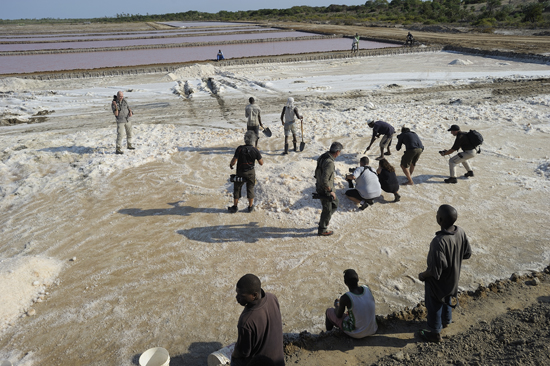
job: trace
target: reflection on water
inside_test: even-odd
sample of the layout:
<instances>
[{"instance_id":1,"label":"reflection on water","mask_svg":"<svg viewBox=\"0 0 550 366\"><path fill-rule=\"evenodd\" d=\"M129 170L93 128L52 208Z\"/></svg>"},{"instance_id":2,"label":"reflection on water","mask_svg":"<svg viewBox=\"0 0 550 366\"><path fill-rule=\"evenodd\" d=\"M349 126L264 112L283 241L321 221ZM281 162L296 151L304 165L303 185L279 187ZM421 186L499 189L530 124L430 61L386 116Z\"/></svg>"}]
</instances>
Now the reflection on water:
<instances>
[{"instance_id":1,"label":"reflection on water","mask_svg":"<svg viewBox=\"0 0 550 366\"><path fill-rule=\"evenodd\" d=\"M32 55L0 56L0 74L24 73L98 68L124 66L132 66L210 60L214 60L218 51L221 47L226 59L243 57L264 56L349 50L351 42L346 38L329 39L239 44L194 47L122 51ZM395 45L375 42L361 41L361 49L370 49L392 47L399 47Z\"/></svg>"}]
</instances>

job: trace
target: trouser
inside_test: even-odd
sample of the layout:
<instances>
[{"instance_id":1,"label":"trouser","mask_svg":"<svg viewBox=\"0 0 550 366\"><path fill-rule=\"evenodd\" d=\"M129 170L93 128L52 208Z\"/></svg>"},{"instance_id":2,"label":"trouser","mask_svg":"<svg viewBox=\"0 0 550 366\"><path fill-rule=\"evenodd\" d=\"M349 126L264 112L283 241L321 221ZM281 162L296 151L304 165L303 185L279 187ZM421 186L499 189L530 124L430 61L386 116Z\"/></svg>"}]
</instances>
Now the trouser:
<instances>
[{"instance_id":1,"label":"trouser","mask_svg":"<svg viewBox=\"0 0 550 366\"><path fill-rule=\"evenodd\" d=\"M255 169L251 169L247 171L237 175L245 179L241 182L234 182L234 191L233 195L234 199L241 199L241 191L244 184L246 183L247 197L248 199L252 199L255 197L254 192L254 188L256 180L255 179Z\"/></svg>"},{"instance_id":2,"label":"trouser","mask_svg":"<svg viewBox=\"0 0 550 366\"><path fill-rule=\"evenodd\" d=\"M426 280L425 285L425 305L427 309L427 323L429 330L436 333L440 333L442 329L443 324L450 324L452 321L452 317L451 296L444 298L445 302L441 302L432 296L430 286Z\"/></svg>"},{"instance_id":3,"label":"trouser","mask_svg":"<svg viewBox=\"0 0 550 366\"><path fill-rule=\"evenodd\" d=\"M126 122L118 122L117 125L117 131L116 148L117 150L121 149L124 132L126 133L127 143L127 145L131 145L132 141L133 134L132 133L132 125L130 121Z\"/></svg>"},{"instance_id":4,"label":"trouser","mask_svg":"<svg viewBox=\"0 0 550 366\"><path fill-rule=\"evenodd\" d=\"M466 150L464 151L459 153L453 157L449 160L450 176L451 177L455 177L456 179L456 166L461 163L467 171L472 171L472 168L468 160L474 157L475 155L475 150Z\"/></svg>"},{"instance_id":5,"label":"trouser","mask_svg":"<svg viewBox=\"0 0 550 366\"><path fill-rule=\"evenodd\" d=\"M333 200L325 199L321 199L322 209L321 217L319 223L319 232L323 232L326 231L332 215L337 210L339 202L337 197Z\"/></svg>"}]
</instances>

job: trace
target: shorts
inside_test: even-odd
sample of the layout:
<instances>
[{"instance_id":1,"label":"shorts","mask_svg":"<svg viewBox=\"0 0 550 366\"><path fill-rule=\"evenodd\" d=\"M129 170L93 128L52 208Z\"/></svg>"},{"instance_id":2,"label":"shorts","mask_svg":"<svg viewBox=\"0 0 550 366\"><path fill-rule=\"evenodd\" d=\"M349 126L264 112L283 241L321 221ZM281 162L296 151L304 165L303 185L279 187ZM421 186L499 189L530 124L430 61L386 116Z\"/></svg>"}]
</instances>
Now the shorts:
<instances>
[{"instance_id":1,"label":"shorts","mask_svg":"<svg viewBox=\"0 0 550 366\"><path fill-rule=\"evenodd\" d=\"M415 166L423 150L422 148L417 148L410 150L406 150L404 154L401 159L401 163L400 165L406 168L409 168L410 164Z\"/></svg>"},{"instance_id":2,"label":"shorts","mask_svg":"<svg viewBox=\"0 0 550 366\"><path fill-rule=\"evenodd\" d=\"M248 126L247 124L247 131L254 131L257 137L258 140L260 138L259 131L259 125L257 126Z\"/></svg>"},{"instance_id":3,"label":"shorts","mask_svg":"<svg viewBox=\"0 0 550 366\"><path fill-rule=\"evenodd\" d=\"M384 135L381 140L379 145L381 149L384 149L391 145L393 135Z\"/></svg>"},{"instance_id":4,"label":"shorts","mask_svg":"<svg viewBox=\"0 0 550 366\"><path fill-rule=\"evenodd\" d=\"M288 122L286 122L284 126L284 132L285 136L289 136L293 135L295 136L297 131L296 130L296 124L294 121L290 123Z\"/></svg>"},{"instance_id":5,"label":"shorts","mask_svg":"<svg viewBox=\"0 0 550 366\"><path fill-rule=\"evenodd\" d=\"M334 325L340 329L343 329L342 326L343 321L349 316L346 314L343 315L341 319L336 316L336 309L334 308L328 308L326 311L326 316Z\"/></svg>"},{"instance_id":6,"label":"shorts","mask_svg":"<svg viewBox=\"0 0 550 366\"><path fill-rule=\"evenodd\" d=\"M350 189L345 192L345 195L349 197L355 198L359 200L363 200L364 198L362 197L357 189Z\"/></svg>"},{"instance_id":7,"label":"shorts","mask_svg":"<svg viewBox=\"0 0 550 366\"><path fill-rule=\"evenodd\" d=\"M255 177L255 170L251 169L238 175L244 178L244 182L234 182L234 191L233 195L234 199L241 199L241 194L242 186L246 183L247 198L252 199L256 196L254 195Z\"/></svg>"}]
</instances>

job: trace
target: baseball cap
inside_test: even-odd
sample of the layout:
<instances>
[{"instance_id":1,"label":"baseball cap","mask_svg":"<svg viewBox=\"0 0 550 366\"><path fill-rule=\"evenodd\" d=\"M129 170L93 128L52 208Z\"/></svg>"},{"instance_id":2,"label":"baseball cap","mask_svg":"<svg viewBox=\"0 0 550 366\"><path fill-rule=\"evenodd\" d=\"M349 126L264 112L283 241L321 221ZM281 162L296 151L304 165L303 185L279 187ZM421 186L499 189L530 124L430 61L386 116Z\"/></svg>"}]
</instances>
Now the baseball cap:
<instances>
[{"instance_id":1,"label":"baseball cap","mask_svg":"<svg viewBox=\"0 0 550 366\"><path fill-rule=\"evenodd\" d=\"M460 131L460 127L457 125L453 125L446 131Z\"/></svg>"}]
</instances>

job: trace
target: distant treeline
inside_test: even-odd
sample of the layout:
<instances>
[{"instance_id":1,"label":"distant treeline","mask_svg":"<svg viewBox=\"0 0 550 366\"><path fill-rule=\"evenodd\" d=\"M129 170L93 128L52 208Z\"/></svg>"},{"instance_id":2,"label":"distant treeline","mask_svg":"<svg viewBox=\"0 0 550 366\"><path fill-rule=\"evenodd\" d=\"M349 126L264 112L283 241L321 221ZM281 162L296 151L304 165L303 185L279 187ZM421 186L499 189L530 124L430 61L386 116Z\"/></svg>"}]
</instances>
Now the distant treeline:
<instances>
[{"instance_id":1,"label":"distant treeline","mask_svg":"<svg viewBox=\"0 0 550 366\"><path fill-rule=\"evenodd\" d=\"M194 11L153 15L128 14L124 13L118 14L114 17L107 17L91 19L82 19L78 21L105 22L131 22L135 21L148 22L189 21L266 21L323 22L321 23L351 25L361 23L376 23L380 22L402 24L420 23L429 25L440 23L468 25L485 27L512 26L546 27L550 25L550 0L532 0L390 0L369 0L363 5L352 6L342 5L332 5L325 7L296 6L288 9L265 9L250 11L246 11L209 13ZM33 19L32 22L73 22L78 20L49 19ZM0 24L21 23L23 20L0 20Z\"/></svg>"}]
</instances>

